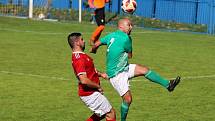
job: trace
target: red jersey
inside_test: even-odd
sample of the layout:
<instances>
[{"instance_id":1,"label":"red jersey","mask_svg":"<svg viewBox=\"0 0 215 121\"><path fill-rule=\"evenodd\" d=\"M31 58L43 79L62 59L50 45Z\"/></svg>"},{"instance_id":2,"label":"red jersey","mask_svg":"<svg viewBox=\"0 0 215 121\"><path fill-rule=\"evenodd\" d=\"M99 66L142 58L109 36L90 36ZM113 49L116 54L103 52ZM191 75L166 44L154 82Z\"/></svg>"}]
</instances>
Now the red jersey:
<instances>
[{"instance_id":1,"label":"red jersey","mask_svg":"<svg viewBox=\"0 0 215 121\"><path fill-rule=\"evenodd\" d=\"M77 77L81 74L86 74L89 79L94 82L98 84L100 84L99 76L98 75L96 71L93 63L93 59L83 52L73 52L72 55L72 64L74 71L74 72L78 80L79 78ZM88 87L89 86L84 85L80 83L80 79L79 81L79 93L78 91L79 96L87 96L92 94L93 92L98 91L97 89Z\"/></svg>"}]
</instances>

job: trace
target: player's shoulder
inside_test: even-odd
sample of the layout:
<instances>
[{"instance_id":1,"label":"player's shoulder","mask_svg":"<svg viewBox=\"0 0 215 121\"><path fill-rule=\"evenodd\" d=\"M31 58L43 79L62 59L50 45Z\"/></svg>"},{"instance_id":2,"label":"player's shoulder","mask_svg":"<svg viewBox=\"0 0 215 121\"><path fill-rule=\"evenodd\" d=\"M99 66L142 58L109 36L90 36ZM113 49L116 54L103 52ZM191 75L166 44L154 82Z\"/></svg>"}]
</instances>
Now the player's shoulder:
<instances>
[{"instance_id":1,"label":"player's shoulder","mask_svg":"<svg viewBox=\"0 0 215 121\"><path fill-rule=\"evenodd\" d=\"M128 35L126 33L121 30L116 30L115 33L117 34L124 35Z\"/></svg>"},{"instance_id":2,"label":"player's shoulder","mask_svg":"<svg viewBox=\"0 0 215 121\"><path fill-rule=\"evenodd\" d=\"M120 30L116 30L118 31L115 31L114 35L115 34L119 36L124 38L128 38L130 36L124 32Z\"/></svg>"}]
</instances>

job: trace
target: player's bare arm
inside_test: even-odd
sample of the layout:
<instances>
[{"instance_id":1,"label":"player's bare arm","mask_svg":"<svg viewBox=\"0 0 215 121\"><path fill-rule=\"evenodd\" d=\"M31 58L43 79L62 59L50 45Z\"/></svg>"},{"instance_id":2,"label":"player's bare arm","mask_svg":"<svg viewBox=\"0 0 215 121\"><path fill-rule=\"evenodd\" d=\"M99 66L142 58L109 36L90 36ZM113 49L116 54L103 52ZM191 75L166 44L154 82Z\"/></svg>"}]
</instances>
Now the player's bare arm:
<instances>
[{"instance_id":1,"label":"player's bare arm","mask_svg":"<svg viewBox=\"0 0 215 121\"><path fill-rule=\"evenodd\" d=\"M132 58L132 52L128 52L128 57L129 59Z\"/></svg>"},{"instance_id":2,"label":"player's bare arm","mask_svg":"<svg viewBox=\"0 0 215 121\"><path fill-rule=\"evenodd\" d=\"M98 89L98 91L103 92L103 90L100 85L92 81L88 78L87 78L86 74L82 74L78 76L79 79L81 83L88 86L88 87Z\"/></svg>"},{"instance_id":3,"label":"player's bare arm","mask_svg":"<svg viewBox=\"0 0 215 121\"><path fill-rule=\"evenodd\" d=\"M100 78L101 76L102 78L107 80L108 79L108 75L104 72L98 71L96 68L96 72Z\"/></svg>"},{"instance_id":4,"label":"player's bare arm","mask_svg":"<svg viewBox=\"0 0 215 121\"><path fill-rule=\"evenodd\" d=\"M95 53L96 54L98 48L100 48L98 47L102 45L102 44L99 40L95 42L93 46L92 44L92 47L90 49L90 53Z\"/></svg>"},{"instance_id":5,"label":"player's bare arm","mask_svg":"<svg viewBox=\"0 0 215 121\"><path fill-rule=\"evenodd\" d=\"M108 75L107 74L103 72L97 71L98 76L103 78L104 79L108 80L106 79L108 79Z\"/></svg>"},{"instance_id":6,"label":"player's bare arm","mask_svg":"<svg viewBox=\"0 0 215 121\"><path fill-rule=\"evenodd\" d=\"M95 8L93 4L93 0L88 0L88 4L90 8Z\"/></svg>"}]
</instances>

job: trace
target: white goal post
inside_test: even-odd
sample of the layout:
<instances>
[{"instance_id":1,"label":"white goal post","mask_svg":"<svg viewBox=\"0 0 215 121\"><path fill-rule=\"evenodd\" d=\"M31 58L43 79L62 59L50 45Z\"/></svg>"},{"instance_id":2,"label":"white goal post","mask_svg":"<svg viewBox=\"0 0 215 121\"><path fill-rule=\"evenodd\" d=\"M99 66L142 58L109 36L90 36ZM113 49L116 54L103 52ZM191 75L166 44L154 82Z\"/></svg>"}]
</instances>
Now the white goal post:
<instances>
[{"instance_id":1,"label":"white goal post","mask_svg":"<svg viewBox=\"0 0 215 121\"><path fill-rule=\"evenodd\" d=\"M32 18L33 18L33 0L29 0L29 16L27 17Z\"/></svg>"},{"instance_id":2,"label":"white goal post","mask_svg":"<svg viewBox=\"0 0 215 121\"><path fill-rule=\"evenodd\" d=\"M79 23L81 23L82 19L82 13L81 15L82 11L82 0L79 0Z\"/></svg>"}]
</instances>

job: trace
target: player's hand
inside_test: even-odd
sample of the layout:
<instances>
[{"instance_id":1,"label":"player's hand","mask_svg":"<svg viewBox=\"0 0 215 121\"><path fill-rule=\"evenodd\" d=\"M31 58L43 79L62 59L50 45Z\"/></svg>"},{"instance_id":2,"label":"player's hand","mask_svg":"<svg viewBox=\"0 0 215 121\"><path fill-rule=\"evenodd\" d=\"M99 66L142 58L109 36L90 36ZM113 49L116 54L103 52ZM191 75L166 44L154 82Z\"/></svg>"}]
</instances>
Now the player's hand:
<instances>
[{"instance_id":1,"label":"player's hand","mask_svg":"<svg viewBox=\"0 0 215 121\"><path fill-rule=\"evenodd\" d=\"M92 53L96 54L98 47L97 48L94 44L90 49L90 53Z\"/></svg>"},{"instance_id":2,"label":"player's hand","mask_svg":"<svg viewBox=\"0 0 215 121\"><path fill-rule=\"evenodd\" d=\"M108 75L105 73L101 73L100 75L103 79L108 80Z\"/></svg>"},{"instance_id":3,"label":"player's hand","mask_svg":"<svg viewBox=\"0 0 215 121\"><path fill-rule=\"evenodd\" d=\"M107 3L111 0L105 0L106 4Z\"/></svg>"},{"instance_id":4,"label":"player's hand","mask_svg":"<svg viewBox=\"0 0 215 121\"><path fill-rule=\"evenodd\" d=\"M95 6L91 3L88 4L90 8L95 8Z\"/></svg>"},{"instance_id":5,"label":"player's hand","mask_svg":"<svg viewBox=\"0 0 215 121\"><path fill-rule=\"evenodd\" d=\"M103 44L98 40L94 42L90 50L90 53L96 53L98 48Z\"/></svg>"},{"instance_id":6,"label":"player's hand","mask_svg":"<svg viewBox=\"0 0 215 121\"><path fill-rule=\"evenodd\" d=\"M102 88L100 88L102 87L98 88L98 91L102 94L104 94L104 92Z\"/></svg>"}]
</instances>

